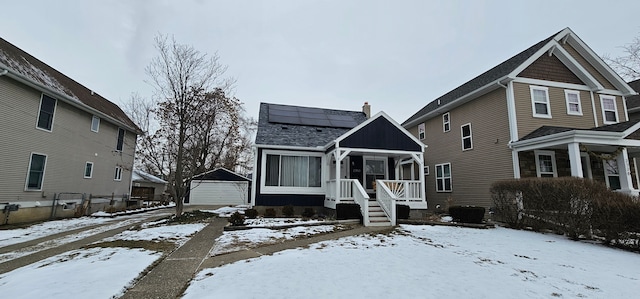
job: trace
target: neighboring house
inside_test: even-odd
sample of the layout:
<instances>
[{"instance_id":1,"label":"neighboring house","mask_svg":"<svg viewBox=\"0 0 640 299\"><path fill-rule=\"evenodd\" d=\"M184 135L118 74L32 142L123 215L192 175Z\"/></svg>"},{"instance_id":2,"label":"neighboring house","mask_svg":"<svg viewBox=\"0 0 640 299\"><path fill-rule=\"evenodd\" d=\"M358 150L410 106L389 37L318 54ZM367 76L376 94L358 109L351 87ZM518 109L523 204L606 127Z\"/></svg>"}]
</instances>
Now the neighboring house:
<instances>
[{"instance_id":1,"label":"neighboring house","mask_svg":"<svg viewBox=\"0 0 640 299\"><path fill-rule=\"evenodd\" d=\"M630 120L640 120L640 95L634 95L626 98L626 102L628 114ZM636 92L640 92L640 79L638 79L627 83L629 86L633 88Z\"/></svg>"},{"instance_id":2,"label":"neighboring house","mask_svg":"<svg viewBox=\"0 0 640 299\"><path fill-rule=\"evenodd\" d=\"M326 109L261 103L254 155L254 169L252 195L254 206L319 206L332 209L343 203L359 203L366 225L373 223L381 225L395 224L395 203L407 205L412 209L427 209L424 193L422 168L413 165L422 165L424 145L382 111L369 119L370 107L366 102L362 112Z\"/></svg>"},{"instance_id":3,"label":"neighboring house","mask_svg":"<svg viewBox=\"0 0 640 299\"><path fill-rule=\"evenodd\" d=\"M637 93L626 83L570 29L567 28L538 43L429 103L404 122L403 126L429 146L425 154L425 166L431 168L425 184L431 209L439 205L444 209L448 204L481 206L489 208L493 205L490 193L490 185L497 180L530 177L547 177L570 176L590 178L604 182L611 188L634 194L638 194L638 181L636 156L640 149L637 130L640 126L634 122L628 122L624 99Z\"/></svg>"},{"instance_id":4,"label":"neighboring house","mask_svg":"<svg viewBox=\"0 0 640 299\"><path fill-rule=\"evenodd\" d=\"M132 180L133 185L132 187L130 204L143 205L142 201L157 201L161 202L167 200L165 193L167 186L167 181L137 169L133 169Z\"/></svg>"},{"instance_id":5,"label":"neighboring house","mask_svg":"<svg viewBox=\"0 0 640 299\"><path fill-rule=\"evenodd\" d=\"M218 168L193 177L190 181L190 190L185 200L185 204L194 205L248 205L251 192L250 179L237 173L224 168Z\"/></svg>"},{"instance_id":6,"label":"neighboring house","mask_svg":"<svg viewBox=\"0 0 640 299\"><path fill-rule=\"evenodd\" d=\"M130 194L131 174L138 128L118 106L8 42L0 38L0 160L0 208L5 210L0 216L1 224L41 220L57 217L71 216L75 213L83 213L89 205L89 196L93 197L91 208L95 210L101 208L99 202L125 204L121 199ZM76 206L83 207L80 211L75 211Z\"/></svg>"}]
</instances>

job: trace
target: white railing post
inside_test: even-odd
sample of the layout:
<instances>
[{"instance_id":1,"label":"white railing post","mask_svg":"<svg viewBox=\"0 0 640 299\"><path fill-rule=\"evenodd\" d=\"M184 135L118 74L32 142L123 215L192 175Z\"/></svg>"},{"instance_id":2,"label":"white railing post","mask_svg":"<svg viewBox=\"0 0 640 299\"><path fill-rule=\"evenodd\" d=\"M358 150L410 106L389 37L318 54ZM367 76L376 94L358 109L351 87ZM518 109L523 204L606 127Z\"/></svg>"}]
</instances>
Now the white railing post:
<instances>
[{"instance_id":1,"label":"white railing post","mask_svg":"<svg viewBox=\"0 0 640 299\"><path fill-rule=\"evenodd\" d=\"M369 196L357 179L351 179L353 180L348 180L351 185L352 189L352 196L354 200L360 207L363 218L363 225L368 227L370 223L369 216Z\"/></svg>"}]
</instances>

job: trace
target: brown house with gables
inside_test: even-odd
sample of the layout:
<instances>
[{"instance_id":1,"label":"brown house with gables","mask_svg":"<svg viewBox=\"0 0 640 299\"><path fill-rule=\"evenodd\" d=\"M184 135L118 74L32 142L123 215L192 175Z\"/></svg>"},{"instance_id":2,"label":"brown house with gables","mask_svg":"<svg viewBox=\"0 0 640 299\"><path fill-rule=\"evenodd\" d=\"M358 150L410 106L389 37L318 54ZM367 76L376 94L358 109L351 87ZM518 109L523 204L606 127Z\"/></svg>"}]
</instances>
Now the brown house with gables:
<instances>
[{"instance_id":1,"label":"brown house with gables","mask_svg":"<svg viewBox=\"0 0 640 299\"><path fill-rule=\"evenodd\" d=\"M497 180L514 178L571 176L589 178L601 181L611 188L637 195L639 183L637 156L640 156L639 124L629 119L625 100L637 93L624 81L570 29L566 28L536 44L431 102L401 124L428 146L424 155L426 193L430 210L451 200L456 204L491 207L490 185Z\"/></svg>"}]
</instances>

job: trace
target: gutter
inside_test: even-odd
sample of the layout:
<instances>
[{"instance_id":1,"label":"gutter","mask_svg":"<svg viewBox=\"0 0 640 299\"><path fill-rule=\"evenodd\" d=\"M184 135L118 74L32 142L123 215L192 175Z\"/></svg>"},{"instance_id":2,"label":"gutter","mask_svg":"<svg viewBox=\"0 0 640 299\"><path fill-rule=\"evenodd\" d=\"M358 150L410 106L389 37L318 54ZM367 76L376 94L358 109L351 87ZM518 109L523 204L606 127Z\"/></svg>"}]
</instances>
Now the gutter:
<instances>
[{"instance_id":1,"label":"gutter","mask_svg":"<svg viewBox=\"0 0 640 299\"><path fill-rule=\"evenodd\" d=\"M64 99L66 103L70 104L70 105L80 109L94 114L102 118L107 119L113 123L132 132L136 132L140 136L142 132L138 128L134 128L104 113L81 102L81 100L73 98L66 94L62 93L40 83L34 81L18 73L13 71L9 71L9 69L2 66L5 70L0 73L0 76L6 75L11 78L19 82L38 90L43 90L60 98Z\"/></svg>"}]
</instances>

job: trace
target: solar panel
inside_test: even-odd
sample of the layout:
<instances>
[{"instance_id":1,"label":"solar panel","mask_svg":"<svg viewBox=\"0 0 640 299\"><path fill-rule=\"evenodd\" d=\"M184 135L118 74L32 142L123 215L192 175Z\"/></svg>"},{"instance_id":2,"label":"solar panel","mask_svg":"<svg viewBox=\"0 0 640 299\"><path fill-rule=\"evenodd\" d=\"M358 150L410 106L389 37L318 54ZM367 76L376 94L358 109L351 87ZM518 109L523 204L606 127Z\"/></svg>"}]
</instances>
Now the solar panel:
<instances>
[{"instance_id":1,"label":"solar panel","mask_svg":"<svg viewBox=\"0 0 640 299\"><path fill-rule=\"evenodd\" d=\"M274 105L268 105L268 122L274 123L314 126L319 127L352 128L358 125L358 123L352 115L340 114L329 114L326 112L334 112L328 110L317 108L290 106Z\"/></svg>"}]
</instances>

